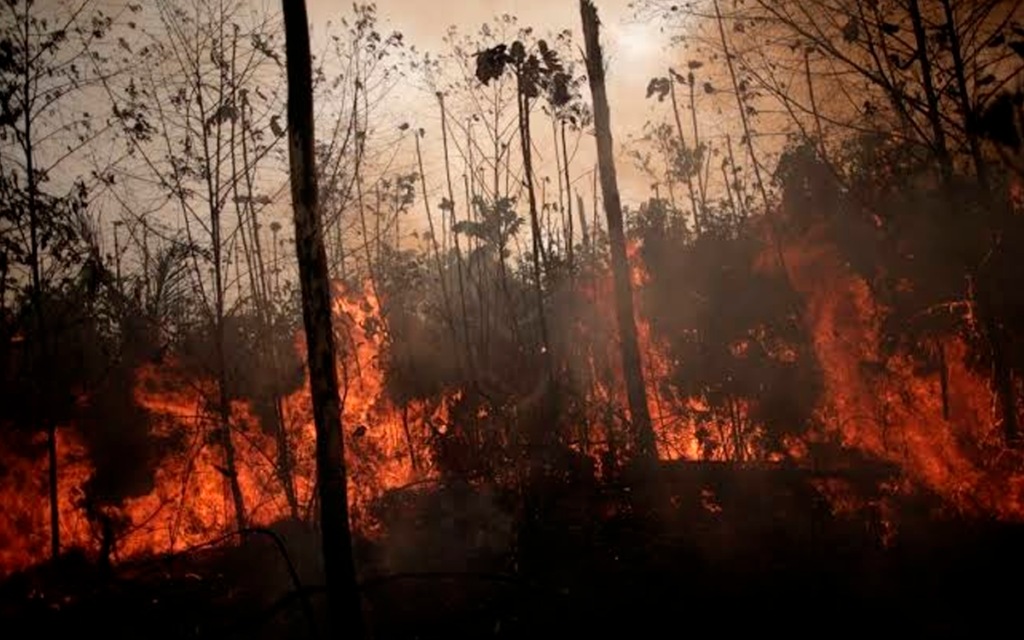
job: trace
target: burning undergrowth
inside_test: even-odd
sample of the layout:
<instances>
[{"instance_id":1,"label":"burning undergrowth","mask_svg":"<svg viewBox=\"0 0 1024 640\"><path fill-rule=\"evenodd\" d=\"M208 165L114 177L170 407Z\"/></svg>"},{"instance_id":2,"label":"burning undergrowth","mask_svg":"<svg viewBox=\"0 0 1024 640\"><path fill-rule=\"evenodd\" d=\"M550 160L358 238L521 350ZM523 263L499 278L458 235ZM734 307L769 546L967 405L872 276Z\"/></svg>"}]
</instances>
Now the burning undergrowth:
<instances>
[{"instance_id":1,"label":"burning undergrowth","mask_svg":"<svg viewBox=\"0 0 1024 640\"><path fill-rule=\"evenodd\" d=\"M728 494L793 478L810 490L794 500L826 505L831 518L871 520L874 539L893 545L908 501L928 502L930 517L1020 521L1024 516L1024 480L1018 452L1005 443L1005 419L982 337L984 306L969 287L910 303L928 284L899 271L908 249L890 250L891 222L830 215L852 205L839 199L805 212L792 187L776 221L722 218L695 236L666 201L653 199L633 214L629 252L637 302L637 325L649 409L666 478L668 502L718 522L744 514ZM545 374L545 354L523 336L535 335L540 318L528 312L529 289L517 279L490 299L470 297L465 313L472 319L501 316L509 323L491 336L449 323L420 280L380 280L335 287L335 321L353 524L362 540L385 544L383 566L413 566L423 545L436 547L435 565L465 565L474 553L511 560L529 528L549 516L595 510L589 517L614 519L634 508L599 492L624 481L631 445L608 267L594 245L581 247L581 266L550 277L548 304L555 377ZM225 431L215 381L193 355L205 351L202 340L180 353L157 353L76 399L76 409L57 427L61 526L67 544L113 562L183 551L236 530L240 503L248 526L267 526L282 520L316 521L314 433L301 332L292 330L268 343L238 319L228 344L232 353L264 353L233 365ZM4 573L26 568L46 558L46 457L42 439L2 448L5 511L0 517ZM468 264L484 276L504 273L495 253L478 252ZM463 331L480 346L453 353L442 346L448 333ZM920 318L939 309L949 317L920 331ZM734 486L722 479L725 469L735 470ZM452 534L423 537L425 528ZM916 260L936 247L918 246Z\"/></svg>"},{"instance_id":2,"label":"burning undergrowth","mask_svg":"<svg viewBox=\"0 0 1024 640\"><path fill-rule=\"evenodd\" d=\"M233 531L236 522L228 478L235 473L243 495L248 525L265 526L289 517L308 520L315 511L314 431L307 379L302 373L298 386L280 399L280 414L290 452L288 478L295 491L297 509L294 513L284 490L275 427L258 413L252 401L242 398L230 401L229 431L236 459L233 472L224 460L214 382L189 363L172 357L140 365L116 392L131 394L128 413L107 413L106 418L117 415L112 424L97 420L89 396L78 399L80 420L57 427L61 525L69 546L121 560L188 549ZM459 394L395 405L386 391L386 333L380 327L379 309L370 291L351 291L336 287L336 329L340 347L350 487L355 522L364 536L378 533L366 507L383 492L431 477L433 465L429 442L447 428L448 410ZM38 437L22 446L3 446L4 512L0 520L0 535L4 539L3 569L5 573L30 566L46 557L45 518L47 471L44 438ZM111 429L122 429L131 420L131 441L102 435ZM292 362L304 357L304 337L296 335Z\"/></svg>"}]
</instances>

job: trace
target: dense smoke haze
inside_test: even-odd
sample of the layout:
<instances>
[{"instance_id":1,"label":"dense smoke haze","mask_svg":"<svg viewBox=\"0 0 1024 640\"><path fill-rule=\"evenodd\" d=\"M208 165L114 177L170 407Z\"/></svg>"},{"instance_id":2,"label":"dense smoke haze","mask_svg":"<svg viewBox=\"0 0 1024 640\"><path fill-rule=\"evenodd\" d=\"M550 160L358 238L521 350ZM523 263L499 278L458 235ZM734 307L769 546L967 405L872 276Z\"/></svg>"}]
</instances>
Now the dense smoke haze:
<instances>
[{"instance_id":1,"label":"dense smoke haze","mask_svg":"<svg viewBox=\"0 0 1024 640\"><path fill-rule=\"evenodd\" d=\"M459 637L638 636L656 632L791 630L802 637L851 630L950 635L1014 629L1024 557L1024 202L1024 8L1018 0L634 0L337 3L230 0L9 0L0 7L0 631L10 637L92 633L111 638Z\"/></svg>"}]
</instances>

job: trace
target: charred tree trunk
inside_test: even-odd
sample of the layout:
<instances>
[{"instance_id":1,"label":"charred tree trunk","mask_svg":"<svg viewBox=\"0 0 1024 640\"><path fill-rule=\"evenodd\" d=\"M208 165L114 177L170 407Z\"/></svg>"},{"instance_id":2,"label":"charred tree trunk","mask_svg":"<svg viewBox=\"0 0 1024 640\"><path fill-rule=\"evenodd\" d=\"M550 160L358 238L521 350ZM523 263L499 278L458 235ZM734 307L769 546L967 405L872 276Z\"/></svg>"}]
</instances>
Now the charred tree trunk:
<instances>
[{"instance_id":1,"label":"charred tree trunk","mask_svg":"<svg viewBox=\"0 0 1024 640\"><path fill-rule=\"evenodd\" d=\"M544 303L542 271L542 261L546 266L546 261L543 246L542 230L537 207L533 172L530 127L530 103L522 82L523 69L517 69L517 99L519 120L518 120L525 179L528 198L532 240L532 261L534 281L534 287L544 358L549 378L554 379L554 365L550 347Z\"/></svg>"},{"instance_id":2,"label":"charred tree trunk","mask_svg":"<svg viewBox=\"0 0 1024 640\"><path fill-rule=\"evenodd\" d=\"M322 544L333 635L337 637L346 629L353 638L363 637L363 623L355 570L349 524L343 436L326 252L319 218L314 146L314 128L311 60L307 16L304 0L288 0L283 2L287 54L289 155L296 244L307 346L307 353L316 435L317 483L319 495Z\"/></svg>"},{"instance_id":3,"label":"charred tree trunk","mask_svg":"<svg viewBox=\"0 0 1024 640\"><path fill-rule=\"evenodd\" d=\"M38 187L34 161L32 129L32 83L29 66L26 62L23 90L24 118L24 138L23 149L25 154L28 194L31 276L31 301L34 311L36 337L33 342L35 383L33 387L32 414L34 428L44 424L47 436L49 502L51 537L51 556L56 559L60 554L61 545L60 536L57 445L56 438L56 423L43 416L44 395L42 386L49 377L45 369L49 360L45 343L46 335L43 308L41 255L39 224ZM26 8L25 19L25 46L28 47L29 13Z\"/></svg>"},{"instance_id":4,"label":"charred tree trunk","mask_svg":"<svg viewBox=\"0 0 1024 640\"><path fill-rule=\"evenodd\" d=\"M212 247L215 295L214 304L214 342L217 376L218 441L224 453L224 474L228 480L234 507L237 527L240 531L246 527L246 512L243 495L239 482L231 430L230 409L230 391L228 387L226 354L225 349L224 278L222 260L221 212L217 203L216 188L210 187Z\"/></svg>"},{"instance_id":5,"label":"charred tree trunk","mask_svg":"<svg viewBox=\"0 0 1024 640\"><path fill-rule=\"evenodd\" d=\"M581 241L584 255L589 253L590 237L582 195L577 191L575 195L577 206L577 212L581 229L581 233L582 237Z\"/></svg>"},{"instance_id":6,"label":"charred tree trunk","mask_svg":"<svg viewBox=\"0 0 1024 640\"><path fill-rule=\"evenodd\" d=\"M5 304L7 288L8 262L8 254L6 250L0 253L0 322L3 322L6 315L6 304Z\"/></svg>"},{"instance_id":7,"label":"charred tree trunk","mask_svg":"<svg viewBox=\"0 0 1024 640\"><path fill-rule=\"evenodd\" d=\"M941 0L945 15L954 67L958 97L965 122L967 135L979 185L984 193L988 195L989 183L987 167L983 155L977 128L975 112L971 104L966 77L965 67L959 34L957 28L953 4L950 0Z\"/></svg>"},{"instance_id":8,"label":"charred tree trunk","mask_svg":"<svg viewBox=\"0 0 1024 640\"><path fill-rule=\"evenodd\" d=\"M927 38L918 0L909 0L908 6L918 51L917 56L922 76L922 82L928 106L928 116L932 131L934 148L940 167L943 183L948 187L951 183L953 172L952 162L946 142L945 133L941 120L939 98L934 86L932 71L927 49Z\"/></svg>"},{"instance_id":9,"label":"charred tree trunk","mask_svg":"<svg viewBox=\"0 0 1024 640\"><path fill-rule=\"evenodd\" d=\"M572 193L570 177L569 157L567 153L566 134L566 122L562 119L561 124L562 166L564 175L567 228L568 235L567 240L567 255L570 283L574 283L574 265L575 261L574 250L574 229L572 199Z\"/></svg>"},{"instance_id":10,"label":"charred tree trunk","mask_svg":"<svg viewBox=\"0 0 1024 640\"><path fill-rule=\"evenodd\" d=\"M437 96L441 112L442 138L448 199L450 209L449 223L451 227L453 244L456 255L457 280L460 301L461 321L463 331L465 355L467 365L471 379L476 379L471 335L469 325L466 298L465 286L464 263L461 246L456 228L457 224L456 209L453 186L451 175L448 142L447 113L443 93L438 91Z\"/></svg>"},{"instance_id":11,"label":"charred tree trunk","mask_svg":"<svg viewBox=\"0 0 1024 640\"><path fill-rule=\"evenodd\" d=\"M221 123L216 123L214 133L206 132L201 136L202 154L208 168L204 175L210 219L209 230L211 242L214 292L212 326L214 342L214 354L217 382L217 428L216 437L224 455L224 467L221 471L227 479L232 496L237 528L241 530L246 527L246 513L243 495L239 483L230 423L230 392L228 384L225 348L225 290L224 245L222 231L222 219L220 179L221 163L225 160L222 154ZM203 98L203 81L197 67L195 85L198 110L203 122L209 122L207 108ZM225 99L225 71L221 70L218 80L218 104Z\"/></svg>"},{"instance_id":12,"label":"charred tree trunk","mask_svg":"<svg viewBox=\"0 0 1024 640\"><path fill-rule=\"evenodd\" d=\"M238 530L246 529L246 512L244 498L239 482L235 451L231 432L230 403L226 367L226 357L224 349L224 330L222 296L222 292L218 291L218 315L215 330L215 345L218 373L218 435L225 458L225 466L223 472L228 480L234 506L236 523Z\"/></svg>"},{"instance_id":13,"label":"charred tree trunk","mask_svg":"<svg viewBox=\"0 0 1024 640\"><path fill-rule=\"evenodd\" d=\"M788 286L792 291L792 283L782 247L782 241L765 185L754 147L752 133L747 115L747 110L736 71L732 53L731 53L722 15L719 0L714 0L715 14L722 50L726 60L728 72L735 96L745 141L756 183L764 208L764 212L768 221L778 265L786 280Z\"/></svg>"},{"instance_id":14,"label":"charred tree trunk","mask_svg":"<svg viewBox=\"0 0 1024 640\"><path fill-rule=\"evenodd\" d=\"M599 22L596 8L590 0L581 0L581 10L586 49L586 60L589 82L593 97L594 118L601 183L608 226L611 260L615 289L616 312L619 326L624 375L634 438L635 454L641 458L653 460L656 455L654 434L648 409L646 391L640 357L634 314L629 265L627 259L621 204L613 155L613 145L602 53L599 38Z\"/></svg>"},{"instance_id":15,"label":"charred tree trunk","mask_svg":"<svg viewBox=\"0 0 1024 640\"><path fill-rule=\"evenodd\" d=\"M459 353L457 336L451 302L446 282L446 276L442 260L441 248L439 248L429 200L420 144L420 139L423 135L422 129L416 133L416 153L424 205L429 228L431 244L433 249L445 313L445 320L448 327L452 344L452 349ZM460 356L459 361L460 367L463 363Z\"/></svg>"},{"instance_id":16,"label":"charred tree trunk","mask_svg":"<svg viewBox=\"0 0 1024 640\"><path fill-rule=\"evenodd\" d=\"M995 318L988 316L985 323L991 353L993 377L1003 419L1002 423L1005 441L1008 446L1016 448L1024 446L1020 431L1017 406L1015 376L1006 354L1008 339L1007 332Z\"/></svg>"},{"instance_id":17,"label":"charred tree trunk","mask_svg":"<svg viewBox=\"0 0 1024 640\"><path fill-rule=\"evenodd\" d=\"M687 145L675 91L676 83L675 77L670 72L670 95L674 118L681 148L685 150ZM691 173L687 171L686 176L686 180L694 222L694 229L697 236L702 235L702 214L698 207L696 194Z\"/></svg>"}]
</instances>

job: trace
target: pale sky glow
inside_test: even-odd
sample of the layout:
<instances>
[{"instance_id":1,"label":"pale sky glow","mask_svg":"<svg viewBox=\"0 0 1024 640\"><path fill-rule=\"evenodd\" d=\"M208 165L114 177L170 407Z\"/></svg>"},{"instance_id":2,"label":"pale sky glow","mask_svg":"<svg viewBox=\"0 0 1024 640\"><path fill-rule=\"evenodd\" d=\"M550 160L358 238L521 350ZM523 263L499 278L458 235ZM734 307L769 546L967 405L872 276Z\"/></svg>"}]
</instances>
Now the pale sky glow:
<instances>
[{"instance_id":1,"label":"pale sky glow","mask_svg":"<svg viewBox=\"0 0 1024 640\"><path fill-rule=\"evenodd\" d=\"M607 25L607 37L615 46L616 51L624 62L639 65L644 68L656 62L656 56L663 53L661 38L649 25L634 22L620 23L612 23Z\"/></svg>"},{"instance_id":2,"label":"pale sky glow","mask_svg":"<svg viewBox=\"0 0 1024 640\"><path fill-rule=\"evenodd\" d=\"M378 13L388 29L403 32L407 44L415 45L419 51L437 54L445 50L443 39L449 26L455 24L461 33L473 33L480 25L506 13L516 16L520 26L533 26L540 36L568 29L573 31L575 41L581 45L582 41L578 0L377 0ZM630 135L637 136L656 107L643 97L648 81L656 75L664 75L671 53L668 48L668 39L655 25L637 22L629 5L631 0L596 0L603 25L602 41L608 65L608 85L616 147L620 148ZM400 90L402 98L391 105L396 119L436 124L436 106L425 92L407 88ZM648 197L649 179L640 175L624 158L618 166L624 201L634 203ZM315 32L330 20L336 21L351 5L333 0L309 0L310 17ZM581 141L578 156L578 170L573 171L573 178L593 163L593 137L587 136ZM555 171L553 162L543 157L536 168L541 175ZM426 172L429 178L435 163L428 159ZM589 88L584 87L585 100L590 101Z\"/></svg>"}]
</instances>

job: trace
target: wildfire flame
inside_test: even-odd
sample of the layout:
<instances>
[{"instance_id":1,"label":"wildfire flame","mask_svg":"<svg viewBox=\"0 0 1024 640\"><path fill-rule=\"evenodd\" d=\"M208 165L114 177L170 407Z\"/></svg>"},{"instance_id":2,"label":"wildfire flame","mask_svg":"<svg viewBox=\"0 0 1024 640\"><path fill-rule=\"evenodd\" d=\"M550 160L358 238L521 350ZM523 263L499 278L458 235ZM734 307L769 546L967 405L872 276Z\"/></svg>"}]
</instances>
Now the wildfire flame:
<instances>
[{"instance_id":1,"label":"wildfire flame","mask_svg":"<svg viewBox=\"0 0 1024 640\"><path fill-rule=\"evenodd\" d=\"M825 381L817 413L825 430L789 444L792 459L807 459L811 439L836 435L844 446L901 468L907 486L922 487L938 495L961 512L1024 520L1024 480L1002 447L988 381L968 366L967 346L953 335L942 342L948 403L944 412L937 376L919 371L908 354L882 354L881 323L885 310L872 296L868 284L841 261L837 248L820 234L810 233L784 248L790 279L802 301L803 319ZM222 447L217 447L213 381L190 376L172 359L139 367L134 376L134 400L150 414L153 435L179 444L158 459L151 491L124 501L115 511L122 524L113 550L114 560L181 550L227 533L236 525ZM379 532L366 507L383 492L437 475L430 442L447 429L450 407L462 397L457 390L443 397L397 405L387 391L386 367L390 336L380 300L369 283L356 292L337 284L334 309L353 524L368 536ZM47 465L43 438L27 457L0 446L0 465L4 480L0 493L0 576L40 562L48 556ZM694 416L709 411L707 398L677 396L668 382L674 368L668 347L638 310L636 320L649 406L662 460L698 460L727 453L702 450ZM265 525L291 515L277 468L276 440L247 401L235 399L229 409L238 478L250 523ZM577 447L602 465L601 455L611 449L624 418L624 388L615 340L576 340L585 362L587 421L593 428ZM65 546L98 549L103 534L84 503L85 487L93 473L87 448L72 424L57 428L61 530ZM308 381L282 401L282 414L292 457L291 476L303 517L311 517L315 498L315 436ZM576 318L573 331L590 336L614 326L612 282L609 273L580 281L581 292L597 315ZM633 285L641 290L649 280L634 245L629 245ZM824 486L838 512L850 507L841 487ZM305 339L301 333L294 338L295 349L304 362ZM765 256L759 269L778 268ZM740 354L748 345L736 344L733 351Z\"/></svg>"},{"instance_id":2,"label":"wildfire flame","mask_svg":"<svg viewBox=\"0 0 1024 640\"><path fill-rule=\"evenodd\" d=\"M125 500L114 514L123 522L113 553L115 560L181 550L231 532L235 525L233 504L221 446L216 446L217 418L210 399L216 397L213 380L191 377L172 359L139 367L134 376L134 400L150 414L152 436L180 444L158 460L151 492ZM364 506L384 491L430 477L434 470L427 441L431 430L447 423L450 397L431 402L410 401L407 407L397 407L387 394L384 369L388 338L382 324L380 304L371 287L349 292L340 285L335 286L335 330L337 334L350 498L354 525L370 536L376 529ZM0 447L0 468L5 472L0 501L5 507L0 514L0 577L47 559L49 551L47 464L43 437L31 456L20 456ZM249 524L266 525L291 515L276 465L276 439L263 427L248 401L233 400L230 409L231 436L236 452L236 469ZM87 449L72 424L58 428L59 503L63 546L93 550L101 546L102 527L88 517L84 489L93 473ZM307 377L301 388L282 400L284 422L292 454L292 481L305 518L313 512L315 483L315 431ZM304 362L306 341L300 331L293 343ZM409 446L416 447L417 468L413 467ZM408 440L406 428L417 437Z\"/></svg>"}]
</instances>

